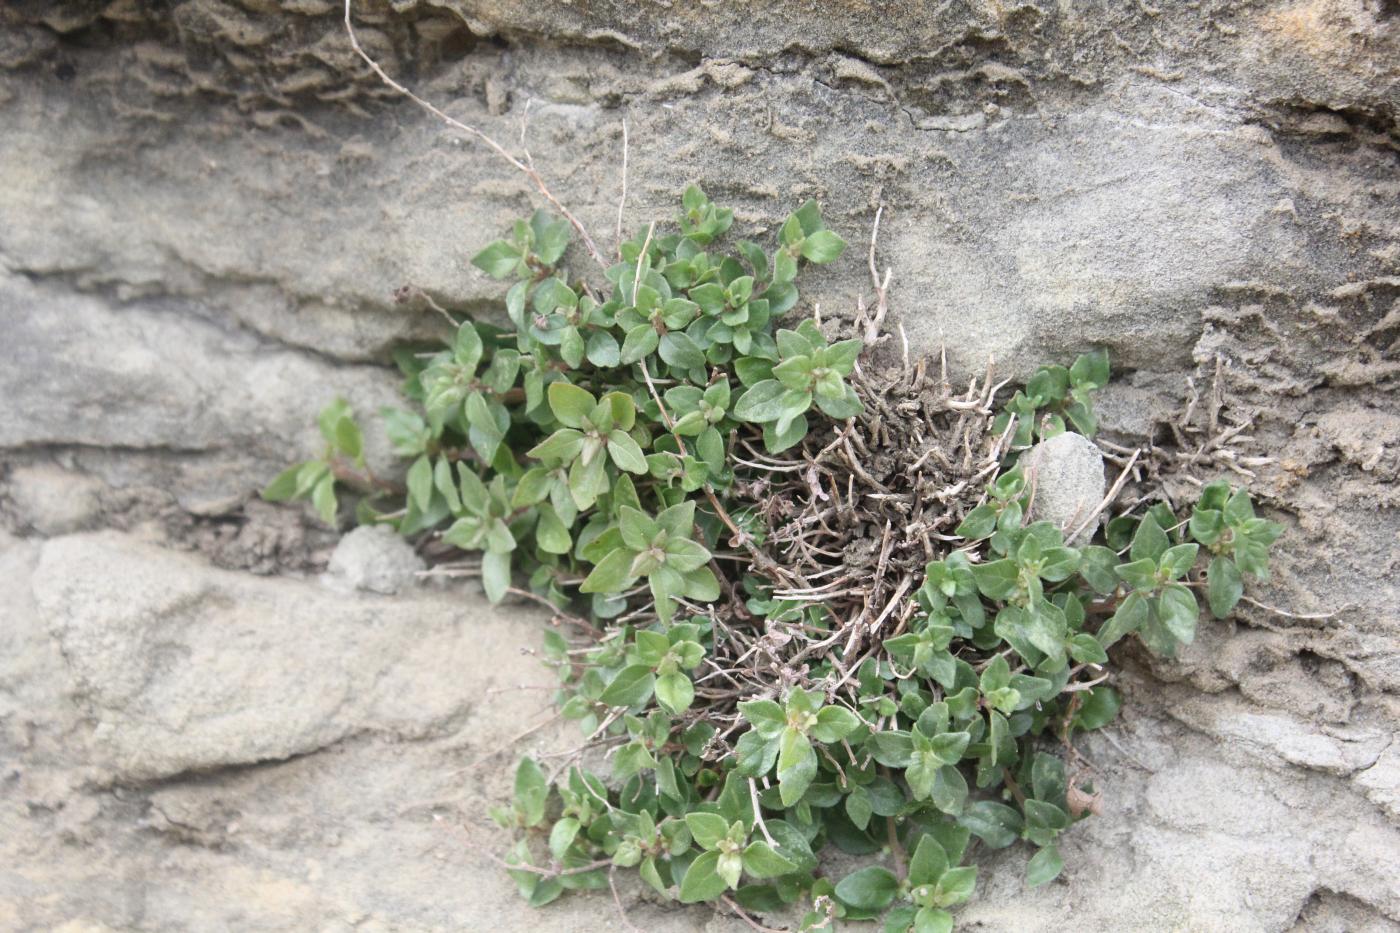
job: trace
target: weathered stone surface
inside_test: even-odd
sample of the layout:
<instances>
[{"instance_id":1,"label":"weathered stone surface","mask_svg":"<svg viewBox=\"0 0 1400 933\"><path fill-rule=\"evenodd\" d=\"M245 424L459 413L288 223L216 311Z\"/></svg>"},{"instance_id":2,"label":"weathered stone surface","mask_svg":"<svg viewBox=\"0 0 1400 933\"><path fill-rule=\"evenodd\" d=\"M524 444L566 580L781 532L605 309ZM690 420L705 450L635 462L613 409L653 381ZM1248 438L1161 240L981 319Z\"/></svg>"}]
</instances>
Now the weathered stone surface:
<instances>
[{"instance_id":1,"label":"weathered stone surface","mask_svg":"<svg viewBox=\"0 0 1400 933\"><path fill-rule=\"evenodd\" d=\"M231 329L172 306L117 307L90 295L56 294L19 277L0 274L0 327L6 335L0 378L0 447L88 451L91 468L120 486L132 482L119 460L101 454L114 449L147 461L145 472L164 472L164 484L192 511L228 509L290 462L320 455L325 444L306 416L339 395L354 399L361 411L397 401L393 378L377 367L346 365L278 347L252 333ZM367 456L377 469L391 469L387 442L379 431L367 436Z\"/></svg>"},{"instance_id":2,"label":"weathered stone surface","mask_svg":"<svg viewBox=\"0 0 1400 933\"><path fill-rule=\"evenodd\" d=\"M1091 514L1103 499L1106 487L1102 452L1083 435L1068 431L1033 446L1022 458L1028 484L1033 484L1034 492L1029 518L1034 521L1048 521L1065 530L1067 535L1089 522ZM1086 537L1094 530L1091 524L1079 537Z\"/></svg>"},{"instance_id":3,"label":"weathered stone surface","mask_svg":"<svg viewBox=\"0 0 1400 933\"><path fill-rule=\"evenodd\" d=\"M510 793L514 754L567 749L577 739L552 728L512 745L523 728L547 720L552 674L525 653L539 642L532 612L492 610L479 595L459 592L401 594L395 598L330 594L313 581L232 574L127 535L105 533L27 542L0 533L0 596L6 609L0 644L0 926L7 930L346 930L607 929L618 922L611 897L580 899L566 911L535 912L519 899L510 880L480 852L499 850L506 842L483 816L488 806ZM637 881L623 878L621 887L633 921L647 930L679 932L705 926L709 912L665 910L641 900ZM730 931L742 925L711 920L708 929Z\"/></svg>"},{"instance_id":4,"label":"weathered stone surface","mask_svg":"<svg viewBox=\"0 0 1400 933\"><path fill-rule=\"evenodd\" d=\"M80 530L98 519L101 510L100 497L102 484L91 477L49 464L36 464L15 469L11 477L14 501L23 505L23 511L15 517L17 523L43 535L60 535Z\"/></svg>"},{"instance_id":5,"label":"weathered stone surface","mask_svg":"<svg viewBox=\"0 0 1400 933\"><path fill-rule=\"evenodd\" d=\"M351 531L342 537L331 557L327 570L326 580L331 586L389 595L395 594L413 583L415 573L424 569L425 565L405 539L386 526L362 526Z\"/></svg>"},{"instance_id":6,"label":"weathered stone surface","mask_svg":"<svg viewBox=\"0 0 1400 933\"><path fill-rule=\"evenodd\" d=\"M1392 735L1390 745L1377 759L1374 763L1355 777L1356 783L1365 789L1369 799L1387 812L1393 820L1400 820L1400 745L1396 744Z\"/></svg>"},{"instance_id":7,"label":"weathered stone surface","mask_svg":"<svg viewBox=\"0 0 1400 933\"><path fill-rule=\"evenodd\" d=\"M352 735L366 732L414 740L453 731L479 698L479 685L465 690L459 675L491 627L475 624L478 613L441 596L407 597L370 608L311 583L276 582L210 569L194 558L166 552L125 536L110 533L55 539L45 547L34 576L34 595L48 629L68 662L72 693L92 721L92 758L119 780L149 780L194 771L284 759L324 748Z\"/></svg>"}]
</instances>

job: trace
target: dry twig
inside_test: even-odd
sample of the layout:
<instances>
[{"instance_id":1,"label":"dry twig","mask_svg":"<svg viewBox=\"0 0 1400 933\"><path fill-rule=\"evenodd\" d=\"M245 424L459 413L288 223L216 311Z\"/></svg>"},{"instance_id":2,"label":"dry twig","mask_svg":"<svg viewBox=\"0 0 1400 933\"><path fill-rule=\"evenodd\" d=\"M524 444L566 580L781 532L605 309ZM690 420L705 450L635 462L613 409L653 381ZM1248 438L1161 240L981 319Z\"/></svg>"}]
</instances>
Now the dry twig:
<instances>
[{"instance_id":1,"label":"dry twig","mask_svg":"<svg viewBox=\"0 0 1400 933\"><path fill-rule=\"evenodd\" d=\"M351 46L356 53L384 83L454 129L482 142L514 168L530 179L540 193L571 225L579 235L585 247L601 268L605 269L609 266L602 257L589 233L578 218L556 198L534 165L527 151L524 161L513 155L490 136L478 128L457 120L388 75L375 59L363 49L354 31L351 15L352 0L344 0L344 23ZM522 121L522 141L525 127ZM528 102L525 111L528 117Z\"/></svg>"}]
</instances>

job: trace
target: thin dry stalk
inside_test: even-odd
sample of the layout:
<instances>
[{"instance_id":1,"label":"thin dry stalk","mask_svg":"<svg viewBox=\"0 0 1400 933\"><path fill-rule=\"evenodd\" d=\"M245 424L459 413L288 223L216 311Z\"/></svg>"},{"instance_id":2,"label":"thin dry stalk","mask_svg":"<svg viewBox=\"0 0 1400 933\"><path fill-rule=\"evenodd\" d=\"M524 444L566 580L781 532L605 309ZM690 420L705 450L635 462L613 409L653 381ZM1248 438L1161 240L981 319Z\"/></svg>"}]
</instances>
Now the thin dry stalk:
<instances>
[{"instance_id":1,"label":"thin dry stalk","mask_svg":"<svg viewBox=\"0 0 1400 933\"><path fill-rule=\"evenodd\" d=\"M540 174L534 167L527 150L525 162L514 156L494 139L479 129L457 120L388 75L375 59L363 49L354 31L351 14L352 0L344 0L344 23L352 49L385 84L452 128L480 141L513 167L530 179L540 193L575 229L588 252L601 268L606 269L608 265L598 250L594 241L580 220L556 198ZM522 141L525 128L522 124Z\"/></svg>"}]
</instances>

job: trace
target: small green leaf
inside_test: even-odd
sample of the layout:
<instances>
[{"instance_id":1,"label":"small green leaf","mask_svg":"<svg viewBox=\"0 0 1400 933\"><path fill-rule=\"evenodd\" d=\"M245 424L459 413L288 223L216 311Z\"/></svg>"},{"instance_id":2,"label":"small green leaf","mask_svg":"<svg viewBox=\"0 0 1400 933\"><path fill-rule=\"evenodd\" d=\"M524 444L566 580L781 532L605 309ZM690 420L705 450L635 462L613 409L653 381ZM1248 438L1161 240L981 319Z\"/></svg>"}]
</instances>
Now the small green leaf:
<instances>
[{"instance_id":1,"label":"small green leaf","mask_svg":"<svg viewBox=\"0 0 1400 933\"><path fill-rule=\"evenodd\" d=\"M770 379L758 383L749 388L739 399L734 409L733 415L740 420L761 423L775 420L783 414L784 398L788 390L777 379Z\"/></svg>"},{"instance_id":2,"label":"small green leaf","mask_svg":"<svg viewBox=\"0 0 1400 933\"><path fill-rule=\"evenodd\" d=\"M547 461L569 462L578 456L583 446L584 437L578 430L566 427L556 431L543 441L526 452L528 456Z\"/></svg>"},{"instance_id":3,"label":"small green leaf","mask_svg":"<svg viewBox=\"0 0 1400 933\"><path fill-rule=\"evenodd\" d=\"M1103 348L1079 356L1070 369L1071 380L1076 387L1087 388L1102 388L1108 384L1110 373L1109 353Z\"/></svg>"},{"instance_id":4,"label":"small green leaf","mask_svg":"<svg viewBox=\"0 0 1400 933\"><path fill-rule=\"evenodd\" d=\"M1166 573L1169 579L1179 579L1190 571L1195 562L1198 551L1198 545L1193 542L1172 547L1165 551L1159 560L1159 568Z\"/></svg>"},{"instance_id":5,"label":"small green leaf","mask_svg":"<svg viewBox=\"0 0 1400 933\"><path fill-rule=\"evenodd\" d=\"M587 358L594 366L605 369L617 366L620 362L620 350L616 338L609 332L602 330L597 330L589 337L586 347Z\"/></svg>"},{"instance_id":6,"label":"small green leaf","mask_svg":"<svg viewBox=\"0 0 1400 933\"><path fill-rule=\"evenodd\" d=\"M571 368L579 367L585 356L585 345L584 340L577 327L570 326L565 328L560 338L559 351L561 359Z\"/></svg>"},{"instance_id":7,"label":"small green leaf","mask_svg":"<svg viewBox=\"0 0 1400 933\"><path fill-rule=\"evenodd\" d=\"M737 772L746 777L763 777L771 771L776 761L779 742L766 739L755 730L751 730L741 735L735 747Z\"/></svg>"},{"instance_id":8,"label":"small green leaf","mask_svg":"<svg viewBox=\"0 0 1400 933\"><path fill-rule=\"evenodd\" d=\"M1097 639L1106 650L1125 635L1139 630L1147 622L1150 612L1149 600L1138 591L1129 594L1119 606L1113 615L1097 633Z\"/></svg>"},{"instance_id":9,"label":"small green leaf","mask_svg":"<svg viewBox=\"0 0 1400 933\"><path fill-rule=\"evenodd\" d=\"M326 474L315 486L312 496L312 502L323 522L329 525L335 526L338 504L334 489L334 477L330 474Z\"/></svg>"},{"instance_id":10,"label":"small green leaf","mask_svg":"<svg viewBox=\"0 0 1400 933\"><path fill-rule=\"evenodd\" d=\"M744 849L742 858L744 870L754 878L761 879L779 877L797 871L797 865L780 855L764 842L756 841Z\"/></svg>"},{"instance_id":11,"label":"small green leaf","mask_svg":"<svg viewBox=\"0 0 1400 933\"><path fill-rule=\"evenodd\" d=\"M847 709L837 706L827 706L818 711L816 724L812 726L809 733L814 740L829 743L838 742L858 729L863 723L859 716Z\"/></svg>"},{"instance_id":12,"label":"small green leaf","mask_svg":"<svg viewBox=\"0 0 1400 933\"><path fill-rule=\"evenodd\" d=\"M537 227L536 240L533 251L538 259L545 265L552 266L562 257L570 238L570 228L567 221L561 220L547 221L548 215L540 211L531 220L532 226Z\"/></svg>"},{"instance_id":13,"label":"small green leaf","mask_svg":"<svg viewBox=\"0 0 1400 933\"><path fill-rule=\"evenodd\" d=\"M1099 594L1106 595L1113 592L1119 581L1113 570L1118 562L1117 554L1109 548L1097 545L1084 547L1081 553L1081 559L1078 571L1085 581Z\"/></svg>"},{"instance_id":14,"label":"small green leaf","mask_svg":"<svg viewBox=\"0 0 1400 933\"><path fill-rule=\"evenodd\" d=\"M360 429L351 417L345 416L337 421L335 427L336 446L343 455L357 461L361 457L363 450L363 438Z\"/></svg>"},{"instance_id":15,"label":"small green leaf","mask_svg":"<svg viewBox=\"0 0 1400 933\"><path fill-rule=\"evenodd\" d=\"M1165 586L1157 603L1157 616L1176 639L1184 645L1192 642L1199 617L1199 608L1194 593L1186 586L1179 584L1170 584Z\"/></svg>"},{"instance_id":16,"label":"small green leaf","mask_svg":"<svg viewBox=\"0 0 1400 933\"><path fill-rule=\"evenodd\" d=\"M557 381L550 384L547 393L550 408L556 418L567 427L577 429L584 427L586 418L597 404L597 400L586 390L563 381Z\"/></svg>"},{"instance_id":17,"label":"small green leaf","mask_svg":"<svg viewBox=\"0 0 1400 933\"><path fill-rule=\"evenodd\" d=\"M620 353L620 361L625 364L635 363L649 355L656 350L659 340L657 332L650 323L641 323L627 331Z\"/></svg>"},{"instance_id":18,"label":"small green leaf","mask_svg":"<svg viewBox=\"0 0 1400 933\"><path fill-rule=\"evenodd\" d=\"M1011 807L998 802L985 800L970 804L958 819L959 824L967 829L994 850L1012 845L1019 838L1023 823L1021 814Z\"/></svg>"},{"instance_id":19,"label":"small green leaf","mask_svg":"<svg viewBox=\"0 0 1400 933\"><path fill-rule=\"evenodd\" d=\"M819 264L830 262L839 257L846 245L844 240L833 232L826 229L822 229L809 234L802 242L802 254L805 259L814 263Z\"/></svg>"},{"instance_id":20,"label":"small green leaf","mask_svg":"<svg viewBox=\"0 0 1400 933\"><path fill-rule=\"evenodd\" d=\"M535 761L528 757L523 757L517 766L514 784L514 803L525 826L535 826L543 821L546 801L549 789L543 772Z\"/></svg>"},{"instance_id":21,"label":"small green leaf","mask_svg":"<svg viewBox=\"0 0 1400 933\"><path fill-rule=\"evenodd\" d=\"M1116 716L1121 706L1121 699L1114 689L1106 685L1101 685L1088 691L1076 714L1075 723L1078 727L1087 730L1097 729L1111 722Z\"/></svg>"},{"instance_id":22,"label":"small green leaf","mask_svg":"<svg viewBox=\"0 0 1400 933\"><path fill-rule=\"evenodd\" d=\"M953 929L953 917L947 911L934 907L920 908L914 918L912 929L914 933L950 933Z\"/></svg>"},{"instance_id":23,"label":"small green leaf","mask_svg":"<svg viewBox=\"0 0 1400 933\"><path fill-rule=\"evenodd\" d=\"M783 707L773 700L762 699L742 702L738 706L741 714L755 729L760 734L767 738L776 738L783 730L786 721Z\"/></svg>"},{"instance_id":24,"label":"small green leaf","mask_svg":"<svg viewBox=\"0 0 1400 933\"><path fill-rule=\"evenodd\" d=\"M703 849L713 849L728 835L730 823L718 814L702 812L692 812L685 815L684 820L696 843Z\"/></svg>"},{"instance_id":25,"label":"small green leaf","mask_svg":"<svg viewBox=\"0 0 1400 933\"><path fill-rule=\"evenodd\" d=\"M934 896L936 903L943 908L966 902L973 894L977 875L977 868L973 866L951 868L936 884Z\"/></svg>"},{"instance_id":26,"label":"small green leaf","mask_svg":"<svg viewBox=\"0 0 1400 933\"><path fill-rule=\"evenodd\" d=\"M482 559L482 580L484 590L490 602L498 603L504 598L511 584L511 556L509 552L486 552Z\"/></svg>"},{"instance_id":27,"label":"small green leaf","mask_svg":"<svg viewBox=\"0 0 1400 933\"><path fill-rule=\"evenodd\" d=\"M790 422L786 428L778 429L779 422L770 422L764 425L764 444L769 453L775 454L785 451L801 441L808 431L808 421L804 415L799 415Z\"/></svg>"},{"instance_id":28,"label":"small green leaf","mask_svg":"<svg viewBox=\"0 0 1400 933\"><path fill-rule=\"evenodd\" d=\"M432 465L427 456L423 455L414 462L407 472L407 484L410 498L421 512L428 512L433 496L433 474Z\"/></svg>"},{"instance_id":29,"label":"small green leaf","mask_svg":"<svg viewBox=\"0 0 1400 933\"><path fill-rule=\"evenodd\" d=\"M709 551L694 541L682 538L673 538L664 545L665 565L683 574L692 572L708 563L711 556Z\"/></svg>"},{"instance_id":30,"label":"small green leaf","mask_svg":"<svg viewBox=\"0 0 1400 933\"><path fill-rule=\"evenodd\" d=\"M1158 567L1156 560L1149 558L1142 559L1119 565L1114 568L1114 573L1135 590L1142 591L1150 591L1155 589L1157 584L1156 574Z\"/></svg>"},{"instance_id":31,"label":"small green leaf","mask_svg":"<svg viewBox=\"0 0 1400 933\"><path fill-rule=\"evenodd\" d=\"M780 798L785 806L793 806L799 801L816 776L817 766L817 757L807 737L790 726L782 732L777 774L780 788Z\"/></svg>"},{"instance_id":32,"label":"small green leaf","mask_svg":"<svg viewBox=\"0 0 1400 933\"><path fill-rule=\"evenodd\" d=\"M703 853L690 864L680 885L679 897L682 903L693 903L715 899L728 890L728 884L718 872L719 852L712 850Z\"/></svg>"},{"instance_id":33,"label":"small green leaf","mask_svg":"<svg viewBox=\"0 0 1400 933\"><path fill-rule=\"evenodd\" d=\"M966 732L949 732L936 735L930 740L931 754L944 765L954 765L959 762L970 741L970 734Z\"/></svg>"},{"instance_id":34,"label":"small green leaf","mask_svg":"<svg viewBox=\"0 0 1400 933\"><path fill-rule=\"evenodd\" d=\"M496 240L473 257L472 264L493 278L498 279L508 278L514 274L521 261L521 254L519 250L503 240Z\"/></svg>"},{"instance_id":35,"label":"small green leaf","mask_svg":"<svg viewBox=\"0 0 1400 933\"><path fill-rule=\"evenodd\" d=\"M574 817L564 817L557 821L551 830L549 838L549 847L552 855L557 859L562 858L572 844L580 829L580 822Z\"/></svg>"},{"instance_id":36,"label":"small green leaf","mask_svg":"<svg viewBox=\"0 0 1400 933\"><path fill-rule=\"evenodd\" d=\"M955 531L958 536L970 540L979 540L988 536L995 530L998 514L993 505L988 502L978 506L968 513Z\"/></svg>"},{"instance_id":37,"label":"small green leaf","mask_svg":"<svg viewBox=\"0 0 1400 933\"><path fill-rule=\"evenodd\" d=\"M608 435L607 446L609 457L617 467L635 474L644 474L648 472L647 462L642 450L635 440L622 430L614 430Z\"/></svg>"},{"instance_id":38,"label":"small green leaf","mask_svg":"<svg viewBox=\"0 0 1400 933\"><path fill-rule=\"evenodd\" d=\"M908 732L890 730L871 735L870 740L874 757L879 763L888 767L901 768L909 766L912 752L912 740Z\"/></svg>"},{"instance_id":39,"label":"small green leaf","mask_svg":"<svg viewBox=\"0 0 1400 933\"><path fill-rule=\"evenodd\" d=\"M577 590L581 593L621 593L636 579L630 572L633 553L625 548L617 548L599 562Z\"/></svg>"},{"instance_id":40,"label":"small green leaf","mask_svg":"<svg viewBox=\"0 0 1400 933\"><path fill-rule=\"evenodd\" d=\"M656 681L654 689L657 700L669 712L674 715L679 715L689 708L694 698L694 690L691 680L685 674L677 672L660 676Z\"/></svg>"},{"instance_id":41,"label":"small green leaf","mask_svg":"<svg viewBox=\"0 0 1400 933\"><path fill-rule=\"evenodd\" d=\"M266 501L279 502L290 500L296 494L298 474L303 464L296 464L283 471L271 482L264 489L261 494Z\"/></svg>"},{"instance_id":42,"label":"small green leaf","mask_svg":"<svg viewBox=\"0 0 1400 933\"><path fill-rule=\"evenodd\" d=\"M1004 600L1018 591L1020 587L1020 569L1014 560L1003 559L982 564L972 565L972 571L978 588L983 595L994 600Z\"/></svg>"},{"instance_id":43,"label":"small green leaf","mask_svg":"<svg viewBox=\"0 0 1400 933\"><path fill-rule=\"evenodd\" d=\"M1207 571L1207 596L1212 615L1218 619L1223 619L1231 612L1243 595L1243 581L1241 573L1233 560L1224 556L1217 556L1212 559Z\"/></svg>"},{"instance_id":44,"label":"small green leaf","mask_svg":"<svg viewBox=\"0 0 1400 933\"><path fill-rule=\"evenodd\" d=\"M1130 551L1130 557L1133 561L1150 560L1155 564L1170 545L1169 539L1151 513L1143 517L1132 540Z\"/></svg>"},{"instance_id":45,"label":"small green leaf","mask_svg":"<svg viewBox=\"0 0 1400 933\"><path fill-rule=\"evenodd\" d=\"M536 467L525 472L520 478L512 496L511 503L512 507L519 508L538 504L548 497L554 481L554 475L546 468Z\"/></svg>"},{"instance_id":46,"label":"small green leaf","mask_svg":"<svg viewBox=\"0 0 1400 933\"><path fill-rule=\"evenodd\" d=\"M645 665L632 665L619 672L608 685L599 698L599 702L609 706L631 707L643 703L652 695L655 679L651 668Z\"/></svg>"},{"instance_id":47,"label":"small green leaf","mask_svg":"<svg viewBox=\"0 0 1400 933\"><path fill-rule=\"evenodd\" d=\"M452 513L457 514L461 513L462 507L458 486L454 477L451 464L445 456L437 460L433 468L433 478L434 486L438 493L442 495Z\"/></svg>"},{"instance_id":48,"label":"small green leaf","mask_svg":"<svg viewBox=\"0 0 1400 933\"><path fill-rule=\"evenodd\" d=\"M504 438L504 434L490 405L480 392L473 392L468 397L465 404L465 414L469 427L469 439L472 446L480 455L484 462L489 463L493 460Z\"/></svg>"},{"instance_id":49,"label":"small green leaf","mask_svg":"<svg viewBox=\"0 0 1400 933\"><path fill-rule=\"evenodd\" d=\"M659 355L667 364L689 370L704 366L705 360L704 354L686 334L678 331L671 331L660 338L658 345Z\"/></svg>"},{"instance_id":50,"label":"small green leaf","mask_svg":"<svg viewBox=\"0 0 1400 933\"><path fill-rule=\"evenodd\" d=\"M1105 664L1108 660L1106 651L1095 637L1087 633L1080 633L1071 638L1070 654L1077 663Z\"/></svg>"},{"instance_id":51,"label":"small green leaf","mask_svg":"<svg viewBox=\"0 0 1400 933\"><path fill-rule=\"evenodd\" d=\"M568 529L558 516L553 507L543 503L539 508L539 516L535 531L535 540L540 549L546 553L560 555L569 553L572 547L572 540Z\"/></svg>"},{"instance_id":52,"label":"small green leaf","mask_svg":"<svg viewBox=\"0 0 1400 933\"><path fill-rule=\"evenodd\" d=\"M968 790L966 780L956 766L946 765L933 772L933 778L929 789L928 798L938 810L953 816L959 815L965 806Z\"/></svg>"},{"instance_id":53,"label":"small green leaf","mask_svg":"<svg viewBox=\"0 0 1400 933\"><path fill-rule=\"evenodd\" d=\"M935 884L948 869L948 860L946 852L933 836L927 834L921 837L909 864L908 878L911 885Z\"/></svg>"},{"instance_id":54,"label":"small green leaf","mask_svg":"<svg viewBox=\"0 0 1400 933\"><path fill-rule=\"evenodd\" d=\"M538 908L547 905L559 897L565 889L560 878L541 878L528 899L529 906Z\"/></svg>"},{"instance_id":55,"label":"small green leaf","mask_svg":"<svg viewBox=\"0 0 1400 933\"><path fill-rule=\"evenodd\" d=\"M474 325L469 321L460 325L456 334L453 347L453 353L456 360L459 364L469 375L474 374L483 353L483 344L479 334Z\"/></svg>"},{"instance_id":56,"label":"small green leaf","mask_svg":"<svg viewBox=\"0 0 1400 933\"><path fill-rule=\"evenodd\" d=\"M1027 884L1031 887L1041 886L1055 879L1060 873L1063 867L1063 862L1057 847L1053 845L1042 847L1030 860L1027 867Z\"/></svg>"},{"instance_id":57,"label":"small green leaf","mask_svg":"<svg viewBox=\"0 0 1400 933\"><path fill-rule=\"evenodd\" d=\"M862 910L879 911L889 906L898 890L899 882L895 875L887 869L877 866L869 866L847 875L835 886L835 894L844 904Z\"/></svg>"}]
</instances>

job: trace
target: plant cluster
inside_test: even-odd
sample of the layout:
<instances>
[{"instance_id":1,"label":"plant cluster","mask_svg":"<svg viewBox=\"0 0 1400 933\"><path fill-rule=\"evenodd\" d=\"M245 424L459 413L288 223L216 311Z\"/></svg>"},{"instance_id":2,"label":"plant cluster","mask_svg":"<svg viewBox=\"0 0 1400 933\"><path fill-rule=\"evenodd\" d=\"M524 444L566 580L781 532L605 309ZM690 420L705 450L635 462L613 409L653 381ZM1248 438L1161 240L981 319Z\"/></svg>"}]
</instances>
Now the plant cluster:
<instances>
[{"instance_id":1,"label":"plant cluster","mask_svg":"<svg viewBox=\"0 0 1400 933\"><path fill-rule=\"evenodd\" d=\"M558 671L561 714L581 726L588 742L551 775L528 757L517 768L514 801L494 815L519 838L507 861L524 897L541 906L568 890L606 887L615 868L635 868L659 896L767 914L805 902L804 929L881 916L888 931L947 931L977 882L976 851L1031 843L1027 883L1046 884L1062 870L1057 838L1098 803L1072 739L1113 720L1122 700L1109 681L1108 648L1130 634L1166 656L1194 638L1201 594L1218 618L1241 599L1244 575L1263 577L1278 525L1255 516L1247 492L1212 482L1188 515L1161 503L1113 518L1081 539L1032 516L1034 490L1017 452L1060 431L1096 432L1091 396L1109 380L1105 352L1041 370L996 414L982 401L936 400L949 419L985 409L986 419L947 429L969 447L964 480L945 489L950 533L923 531L893 557L889 522L873 579L888 566L919 568L852 619L823 575L838 573L857 552L816 548L783 529L838 521L840 497L823 511L775 517L775 505L801 495L813 510L826 501L827 452L853 457L868 416L917 410L876 390L861 370L861 340L830 340L814 320L777 326L800 302L795 282L801 264L832 262L845 247L810 201L786 219L772 253L744 240L730 254L716 248L734 218L693 186L685 192L677 233L658 236L654 225L623 244L601 287L571 277L562 264L571 228L539 212L474 258L487 275L512 282L504 302L511 327L464 321L447 348L400 356L413 409L383 413L392 449L410 462L402 490L366 474L360 430L341 401L322 414L326 456L288 469L266 489L268 499L311 497L325 520L335 519L337 482L363 493L357 516L431 541L445 553L475 552L484 589L494 602L513 591L549 603L574 634L546 631L544 657ZM816 855L828 844L850 854L888 857L836 880L823 875ZM877 501L898 499L890 485L851 459L849 495L856 476ZM606 779L584 763L584 752L606 756ZM807 564L783 563L800 546Z\"/></svg>"}]
</instances>

